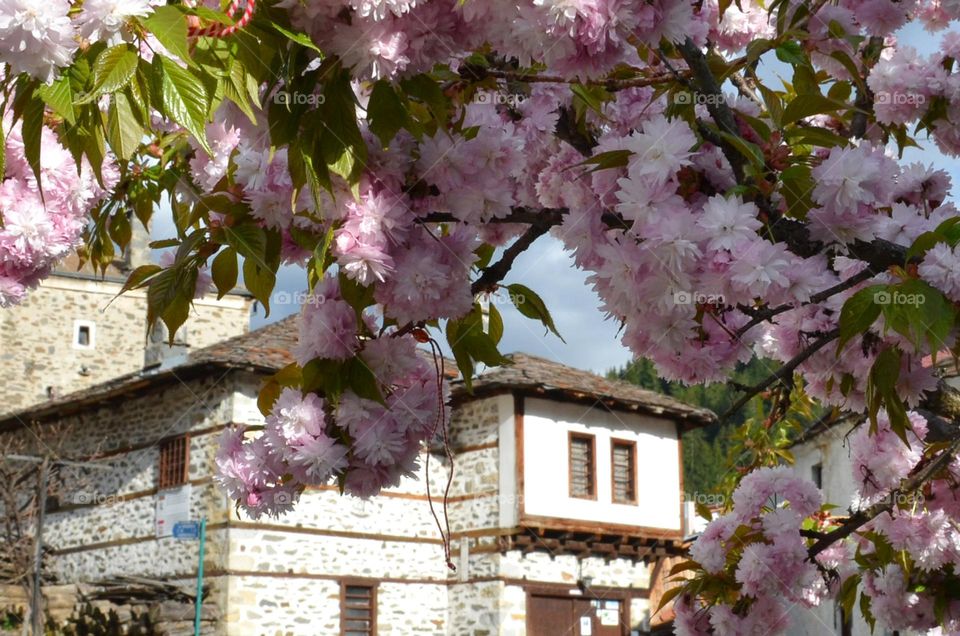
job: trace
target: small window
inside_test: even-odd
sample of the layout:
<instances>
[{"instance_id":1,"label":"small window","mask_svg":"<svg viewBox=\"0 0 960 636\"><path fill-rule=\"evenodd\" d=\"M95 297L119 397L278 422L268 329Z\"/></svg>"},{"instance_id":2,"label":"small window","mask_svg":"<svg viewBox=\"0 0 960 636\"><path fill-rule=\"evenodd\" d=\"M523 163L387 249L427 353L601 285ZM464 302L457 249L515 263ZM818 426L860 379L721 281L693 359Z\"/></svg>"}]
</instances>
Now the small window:
<instances>
[{"instance_id":1,"label":"small window","mask_svg":"<svg viewBox=\"0 0 960 636\"><path fill-rule=\"evenodd\" d=\"M814 483L818 488L822 488L822 463L817 463L811 467L811 478Z\"/></svg>"},{"instance_id":2,"label":"small window","mask_svg":"<svg viewBox=\"0 0 960 636\"><path fill-rule=\"evenodd\" d=\"M611 454L612 478L612 500L617 503L636 503L637 499L636 490L636 444L631 441L623 441L613 440Z\"/></svg>"},{"instance_id":3,"label":"small window","mask_svg":"<svg viewBox=\"0 0 960 636\"><path fill-rule=\"evenodd\" d=\"M189 436L181 436L164 441L160 446L159 471L158 489L163 489L175 487L186 483L188 478Z\"/></svg>"},{"instance_id":4,"label":"small window","mask_svg":"<svg viewBox=\"0 0 960 636\"><path fill-rule=\"evenodd\" d=\"M569 439L569 493L571 497L592 499L596 497L595 443L595 436L571 433Z\"/></svg>"},{"instance_id":5,"label":"small window","mask_svg":"<svg viewBox=\"0 0 960 636\"><path fill-rule=\"evenodd\" d=\"M95 324L90 321L74 321L74 331L73 344L74 348L83 349L91 349L95 347Z\"/></svg>"},{"instance_id":6,"label":"small window","mask_svg":"<svg viewBox=\"0 0 960 636\"><path fill-rule=\"evenodd\" d=\"M377 606L376 597L376 588L372 585L343 582L341 586L341 599L340 608L342 636L376 636L376 610Z\"/></svg>"}]
</instances>

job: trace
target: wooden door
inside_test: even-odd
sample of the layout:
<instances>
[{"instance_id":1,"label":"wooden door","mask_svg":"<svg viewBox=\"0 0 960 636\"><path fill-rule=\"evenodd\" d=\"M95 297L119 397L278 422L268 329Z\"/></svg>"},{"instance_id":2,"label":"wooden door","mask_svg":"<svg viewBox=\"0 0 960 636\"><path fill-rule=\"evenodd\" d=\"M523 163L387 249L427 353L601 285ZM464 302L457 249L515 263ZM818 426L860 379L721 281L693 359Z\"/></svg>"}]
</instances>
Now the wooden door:
<instances>
[{"instance_id":1,"label":"wooden door","mask_svg":"<svg viewBox=\"0 0 960 636\"><path fill-rule=\"evenodd\" d=\"M527 636L624 636L629 633L624 622L624 612L623 601L614 599L598 600L580 597L565 597L542 595L531 595L529 599L527 622Z\"/></svg>"}]
</instances>

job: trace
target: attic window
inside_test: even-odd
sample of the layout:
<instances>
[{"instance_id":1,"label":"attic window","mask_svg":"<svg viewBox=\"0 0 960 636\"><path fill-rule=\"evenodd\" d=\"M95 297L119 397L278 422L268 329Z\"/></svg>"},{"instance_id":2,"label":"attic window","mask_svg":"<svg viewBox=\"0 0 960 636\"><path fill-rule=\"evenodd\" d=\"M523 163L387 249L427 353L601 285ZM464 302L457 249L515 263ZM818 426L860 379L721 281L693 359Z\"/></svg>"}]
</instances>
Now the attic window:
<instances>
[{"instance_id":1,"label":"attic window","mask_svg":"<svg viewBox=\"0 0 960 636\"><path fill-rule=\"evenodd\" d=\"M636 503L636 445L634 441L613 440L611 450L612 482L612 500L617 503Z\"/></svg>"},{"instance_id":2,"label":"attic window","mask_svg":"<svg viewBox=\"0 0 960 636\"><path fill-rule=\"evenodd\" d=\"M188 478L189 458L189 436L184 435L167 440L161 443L159 448L158 489L171 488L185 484Z\"/></svg>"},{"instance_id":3,"label":"attic window","mask_svg":"<svg viewBox=\"0 0 960 636\"><path fill-rule=\"evenodd\" d=\"M822 488L822 463L817 463L811 467L811 479L818 488Z\"/></svg>"},{"instance_id":4,"label":"attic window","mask_svg":"<svg viewBox=\"0 0 960 636\"><path fill-rule=\"evenodd\" d=\"M596 499L596 493L595 437L591 435L575 433L570 433L569 442L569 493L571 497L591 499Z\"/></svg>"},{"instance_id":5,"label":"attic window","mask_svg":"<svg viewBox=\"0 0 960 636\"><path fill-rule=\"evenodd\" d=\"M74 322L74 331L73 344L74 348L83 349L92 349L95 345L95 324L92 322L78 320Z\"/></svg>"}]
</instances>

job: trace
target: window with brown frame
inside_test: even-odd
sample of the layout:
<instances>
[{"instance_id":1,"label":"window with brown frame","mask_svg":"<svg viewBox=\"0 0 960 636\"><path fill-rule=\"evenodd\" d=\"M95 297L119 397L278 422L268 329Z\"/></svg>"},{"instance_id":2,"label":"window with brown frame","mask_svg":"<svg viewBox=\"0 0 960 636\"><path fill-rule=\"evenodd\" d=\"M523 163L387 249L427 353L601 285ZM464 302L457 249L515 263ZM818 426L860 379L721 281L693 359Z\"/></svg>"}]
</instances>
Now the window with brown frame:
<instances>
[{"instance_id":1,"label":"window with brown frame","mask_svg":"<svg viewBox=\"0 0 960 636\"><path fill-rule=\"evenodd\" d=\"M158 489L172 488L186 483L188 479L189 457L189 436L184 435L163 441L159 447L159 470Z\"/></svg>"},{"instance_id":2,"label":"window with brown frame","mask_svg":"<svg viewBox=\"0 0 960 636\"><path fill-rule=\"evenodd\" d=\"M596 499L596 469L595 436L576 433L570 433L569 440L569 493L571 497L592 499Z\"/></svg>"},{"instance_id":3,"label":"window with brown frame","mask_svg":"<svg viewBox=\"0 0 960 636\"><path fill-rule=\"evenodd\" d=\"M374 585L349 582L342 582L341 587L340 605L341 627L341 636L376 636L377 611L376 589Z\"/></svg>"},{"instance_id":4,"label":"window with brown frame","mask_svg":"<svg viewBox=\"0 0 960 636\"><path fill-rule=\"evenodd\" d=\"M634 441L612 440L611 447L612 487L612 500L617 503L636 503L637 499L636 492L636 445Z\"/></svg>"}]
</instances>

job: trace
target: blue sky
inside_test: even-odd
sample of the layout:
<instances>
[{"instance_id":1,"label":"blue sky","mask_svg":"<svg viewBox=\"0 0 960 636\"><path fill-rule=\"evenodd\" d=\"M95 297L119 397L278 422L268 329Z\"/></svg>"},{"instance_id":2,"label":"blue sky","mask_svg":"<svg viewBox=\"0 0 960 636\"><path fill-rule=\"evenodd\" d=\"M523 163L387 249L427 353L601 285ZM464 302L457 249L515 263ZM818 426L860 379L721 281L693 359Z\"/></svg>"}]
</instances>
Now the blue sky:
<instances>
[{"instance_id":1,"label":"blue sky","mask_svg":"<svg viewBox=\"0 0 960 636\"><path fill-rule=\"evenodd\" d=\"M631 353L619 343L617 323L605 319L599 308L599 301L586 282L587 274L574 268L572 260L555 238L544 236L516 261L506 282L521 282L535 291L544 299L566 344L552 334L545 334L542 326L521 316L508 302L498 304L504 319L505 331L500 350L505 353L520 351L542 356L576 367L601 372L623 365L631 359ZM909 149L904 160L935 164L950 173L956 185L960 180L960 161L942 156L932 143L928 143L921 137L918 141L927 148L921 150ZM911 24L899 34L900 43L915 47L922 55L931 53L938 47L942 34L929 35L919 24ZM305 289L305 278L302 268L286 267L280 271L274 297ZM265 317L260 307L252 320L252 327L256 328L289 315L299 310L296 305L273 302L271 316ZM170 236L171 221L160 214L151 232L157 238ZM775 63L761 70L762 77L770 78L783 71Z\"/></svg>"}]
</instances>

